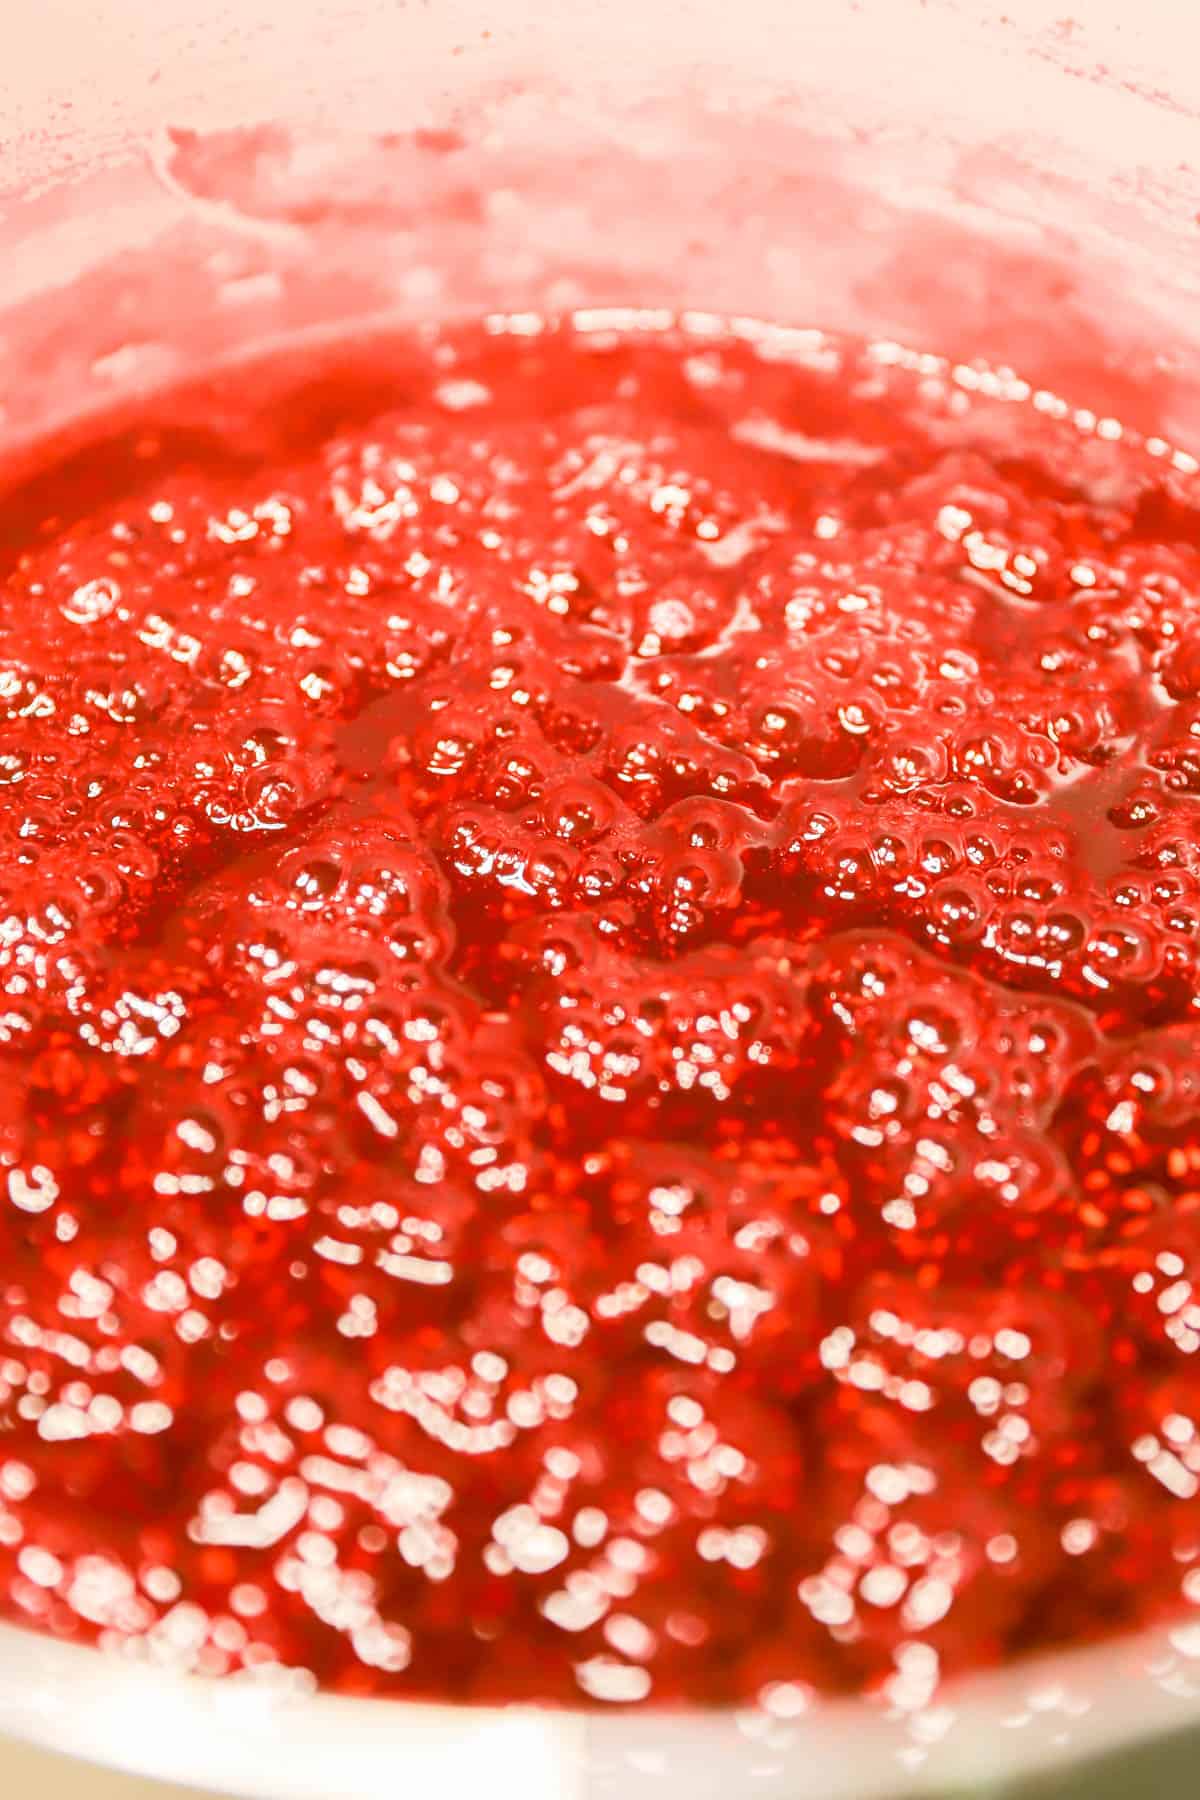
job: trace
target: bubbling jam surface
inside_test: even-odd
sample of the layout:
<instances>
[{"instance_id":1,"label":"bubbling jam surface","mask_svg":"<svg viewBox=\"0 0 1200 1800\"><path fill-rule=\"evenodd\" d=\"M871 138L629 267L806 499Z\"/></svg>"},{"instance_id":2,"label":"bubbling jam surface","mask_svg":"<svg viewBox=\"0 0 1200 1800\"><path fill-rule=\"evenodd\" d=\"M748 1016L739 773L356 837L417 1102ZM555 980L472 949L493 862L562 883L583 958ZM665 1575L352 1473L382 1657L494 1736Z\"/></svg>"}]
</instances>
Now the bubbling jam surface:
<instances>
[{"instance_id":1,"label":"bubbling jam surface","mask_svg":"<svg viewBox=\"0 0 1200 1800\"><path fill-rule=\"evenodd\" d=\"M256 434L170 425L168 405L9 494L0 624L0 1606L13 1621L205 1673L272 1670L353 1694L799 1707L812 1691L871 1690L913 1705L955 1671L1184 1614L1200 1603L1200 614L1200 485L1192 458L993 371L806 331L590 315L557 325L523 317L371 348L360 372L301 383Z\"/></svg>"}]
</instances>

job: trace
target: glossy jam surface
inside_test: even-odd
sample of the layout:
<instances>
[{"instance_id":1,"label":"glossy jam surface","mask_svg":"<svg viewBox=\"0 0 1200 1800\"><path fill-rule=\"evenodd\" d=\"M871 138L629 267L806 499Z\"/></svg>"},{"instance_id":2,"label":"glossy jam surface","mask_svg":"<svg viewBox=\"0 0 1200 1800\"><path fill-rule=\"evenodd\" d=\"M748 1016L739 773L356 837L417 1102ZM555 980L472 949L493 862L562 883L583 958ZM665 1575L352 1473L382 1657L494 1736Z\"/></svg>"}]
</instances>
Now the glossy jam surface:
<instances>
[{"instance_id":1,"label":"glossy jam surface","mask_svg":"<svg viewBox=\"0 0 1200 1800\"><path fill-rule=\"evenodd\" d=\"M1192 459L1007 377L897 350L691 318L673 329L611 329L594 317L548 330L527 319L373 350L359 374L325 371L241 429L218 396L141 421L8 497L0 632L0 1604L12 1620L202 1672L275 1669L351 1693L801 1707L813 1690L868 1688L917 1705L951 1672L1200 1606L1200 798L1200 488Z\"/></svg>"}]
</instances>

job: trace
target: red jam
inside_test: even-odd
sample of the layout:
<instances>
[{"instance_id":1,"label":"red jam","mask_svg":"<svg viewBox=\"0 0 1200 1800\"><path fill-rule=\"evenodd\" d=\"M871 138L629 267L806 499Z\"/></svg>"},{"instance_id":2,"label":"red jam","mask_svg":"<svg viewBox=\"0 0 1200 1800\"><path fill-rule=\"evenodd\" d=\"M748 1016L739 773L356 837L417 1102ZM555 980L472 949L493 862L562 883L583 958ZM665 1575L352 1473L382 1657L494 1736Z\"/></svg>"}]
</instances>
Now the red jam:
<instances>
[{"instance_id":1,"label":"red jam","mask_svg":"<svg viewBox=\"0 0 1200 1800\"><path fill-rule=\"evenodd\" d=\"M868 1687L911 1702L952 1671L1129 1628L1200 1605L1200 770L1200 485L1193 459L991 371L823 337L714 323L604 330L596 316L554 329L525 318L364 353L364 372L314 376L252 431L181 424L169 405L12 493L4 511L0 768L0 1595L12 1620L210 1673L275 1665L348 1693L707 1704Z\"/></svg>"}]
</instances>

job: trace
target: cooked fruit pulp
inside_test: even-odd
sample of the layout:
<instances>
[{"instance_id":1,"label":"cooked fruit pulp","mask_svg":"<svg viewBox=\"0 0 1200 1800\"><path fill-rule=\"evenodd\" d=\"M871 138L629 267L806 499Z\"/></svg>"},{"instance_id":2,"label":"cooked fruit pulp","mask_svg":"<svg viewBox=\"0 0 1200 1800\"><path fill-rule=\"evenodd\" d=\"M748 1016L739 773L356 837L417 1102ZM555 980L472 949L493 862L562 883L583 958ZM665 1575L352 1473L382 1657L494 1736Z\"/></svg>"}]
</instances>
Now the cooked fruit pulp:
<instances>
[{"instance_id":1,"label":"cooked fruit pulp","mask_svg":"<svg viewBox=\"0 0 1200 1800\"><path fill-rule=\"evenodd\" d=\"M12 1619L211 1673L269 1664L342 1691L496 1700L797 1704L811 1690L875 1688L910 1704L958 1669L1135 1626L1200 1601L1200 1082L1200 485L1192 458L990 370L822 335L689 318L655 331L594 317L557 326L523 317L349 352L337 366L241 375L275 397L235 426L227 387L148 414L9 495L0 621L0 1418L0 1594Z\"/></svg>"}]
</instances>

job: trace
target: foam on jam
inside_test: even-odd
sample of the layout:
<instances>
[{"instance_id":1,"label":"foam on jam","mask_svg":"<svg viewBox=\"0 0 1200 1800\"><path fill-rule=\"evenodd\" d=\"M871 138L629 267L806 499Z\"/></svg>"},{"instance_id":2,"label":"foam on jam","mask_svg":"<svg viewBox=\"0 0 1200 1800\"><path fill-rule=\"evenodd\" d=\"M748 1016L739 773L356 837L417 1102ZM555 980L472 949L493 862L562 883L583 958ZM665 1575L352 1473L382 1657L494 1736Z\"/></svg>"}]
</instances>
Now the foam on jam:
<instances>
[{"instance_id":1,"label":"foam on jam","mask_svg":"<svg viewBox=\"0 0 1200 1800\"><path fill-rule=\"evenodd\" d=\"M0 1597L12 1620L210 1673L269 1667L351 1693L797 1706L809 1690L872 1688L912 1705L952 1671L1141 1624L1200 1604L1200 534L1196 462L1002 374L812 333L591 317L554 328L526 318L364 350L357 373L315 378L240 432L224 400L159 409L9 496L0 627Z\"/></svg>"}]
</instances>

